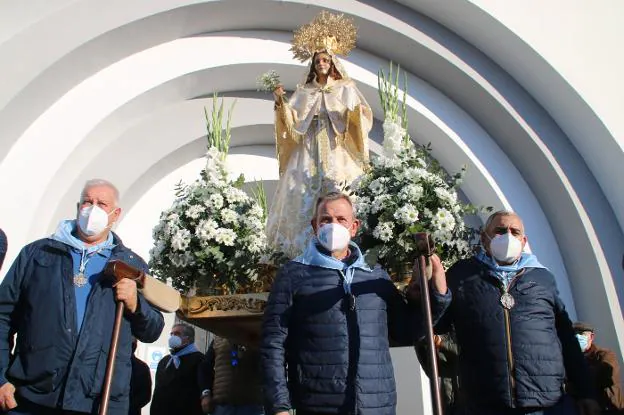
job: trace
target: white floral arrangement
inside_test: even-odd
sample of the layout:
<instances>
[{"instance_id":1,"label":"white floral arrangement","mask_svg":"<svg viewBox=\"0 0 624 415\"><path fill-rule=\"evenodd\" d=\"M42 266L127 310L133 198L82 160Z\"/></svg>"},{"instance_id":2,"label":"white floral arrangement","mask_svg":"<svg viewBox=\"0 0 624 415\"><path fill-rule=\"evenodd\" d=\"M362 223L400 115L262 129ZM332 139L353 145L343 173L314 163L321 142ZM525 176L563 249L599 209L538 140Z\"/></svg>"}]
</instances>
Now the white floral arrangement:
<instances>
[{"instance_id":1,"label":"white floral arrangement","mask_svg":"<svg viewBox=\"0 0 624 415\"><path fill-rule=\"evenodd\" d=\"M457 174L449 175L431 155L431 147L416 147L407 134L405 95L400 106L398 87L398 70L393 78L391 66L389 79L380 71L380 96L385 117L383 126L384 138L383 144L384 154L374 159L370 168L359 181L354 189L357 214L362 223L359 241L370 263L380 263L393 270L398 270L403 264L412 263L416 256L414 234L422 232L428 232L434 240L436 252L446 266L471 254L472 250L470 243L474 238L476 230L465 225L464 216L476 213L476 208L459 200L457 192L465 172L465 167Z\"/></svg>"},{"instance_id":2,"label":"white floral arrangement","mask_svg":"<svg viewBox=\"0 0 624 415\"><path fill-rule=\"evenodd\" d=\"M184 292L199 288L212 290L219 295L249 290L258 283L258 265L266 249L265 223L266 213L264 206L240 189L245 179L241 177L235 181L229 179L225 164L225 158L229 144L229 121L223 138L221 134L222 104L219 111L214 104L212 119L207 112L209 149L206 154L206 164L198 180L191 184L178 184L176 188L176 199L170 208L162 212L159 222L153 230L154 246L150 252L150 267L161 280L170 279L174 287Z\"/></svg>"}]
</instances>

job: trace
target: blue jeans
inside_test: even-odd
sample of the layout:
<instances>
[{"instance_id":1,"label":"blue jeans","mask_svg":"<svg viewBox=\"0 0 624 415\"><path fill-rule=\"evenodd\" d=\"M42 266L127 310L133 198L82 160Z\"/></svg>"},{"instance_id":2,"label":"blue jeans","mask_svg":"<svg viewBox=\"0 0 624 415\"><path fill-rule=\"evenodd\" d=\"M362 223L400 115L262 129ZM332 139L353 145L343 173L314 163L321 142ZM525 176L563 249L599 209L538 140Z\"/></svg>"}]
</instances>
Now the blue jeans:
<instances>
[{"instance_id":1,"label":"blue jeans","mask_svg":"<svg viewBox=\"0 0 624 415\"><path fill-rule=\"evenodd\" d=\"M227 405L217 405L211 415L264 415L265 413L263 407L258 405L243 405L239 406Z\"/></svg>"}]
</instances>

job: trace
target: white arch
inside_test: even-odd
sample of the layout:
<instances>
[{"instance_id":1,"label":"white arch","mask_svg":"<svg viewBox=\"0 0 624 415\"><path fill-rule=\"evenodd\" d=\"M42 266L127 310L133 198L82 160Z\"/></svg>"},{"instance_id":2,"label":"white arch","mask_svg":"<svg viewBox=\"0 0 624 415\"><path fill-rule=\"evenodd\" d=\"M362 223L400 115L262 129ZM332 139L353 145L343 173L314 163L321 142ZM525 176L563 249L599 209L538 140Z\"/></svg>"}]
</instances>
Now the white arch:
<instances>
[{"instance_id":1,"label":"white arch","mask_svg":"<svg viewBox=\"0 0 624 415\"><path fill-rule=\"evenodd\" d=\"M2 206L3 217L21 218L30 223L39 199L26 194L40 190L65 162L68 167L81 165L74 154L91 150L100 155L102 147L92 146L64 152L55 147L77 145L98 126L120 114L126 103L186 74L204 70L211 65L198 65L195 70L171 71L165 78L144 83L142 76L124 92L101 88L102 97L112 98L103 112L90 111L85 103L99 103L83 96L82 106L70 106L84 86L124 62L146 56L150 50L160 50L184 36L224 29L269 28L287 31L305 21L321 7L353 13L360 28L360 47L373 54L355 53L350 62L363 70L358 79L366 85L365 75L375 74L379 62L371 56L394 60L432 86L431 91L448 97L464 116L457 118L456 111L446 111L443 102L415 92L414 115L421 123L412 135L423 141L433 136L448 142L437 155L448 166L466 157L482 176L465 186L472 200L486 199L503 202L503 197L519 199L511 206L537 206L536 217L528 215L537 228L547 223L546 236L535 234L546 250L558 244L572 281L576 303L583 317L598 323L607 344L622 348L623 328L618 294L624 299L624 286L620 265L624 235L624 196L617 178L624 175L622 144L610 130L570 84L509 28L514 20L484 0L476 6L469 1L454 4L454 11L439 2L402 0L408 7L381 0L349 1L268 1L257 13L239 14L240 1L216 2L157 0L150 2L110 1L105 6L95 0L49 2L47 7L24 12L12 7L13 14L0 14L16 19L0 33L0 78L8 80L0 86L0 187L20 210ZM69 131L59 131L52 146L41 139L50 131L43 128L47 116L56 118L63 105L76 116L66 118ZM524 191L500 185L499 199L490 199L497 186L487 175L498 178L503 169L508 180L515 177ZM32 176L32 166L46 173L43 180L25 180L20 190L10 179ZM230 60L230 66L277 61L272 54L269 59ZM31 153L58 150L62 156L54 162ZM501 165L487 158L500 150L505 159ZM464 119L479 127L485 139L472 131ZM244 39L247 47L265 39ZM226 77L215 84L222 91L227 84ZM504 47L497 46L493 39L506 41ZM226 88L236 92L254 87ZM531 63L531 72L523 71L527 62ZM448 27L443 27L426 16L432 17ZM141 66L130 66L132 74ZM128 130L127 125L112 135ZM496 16L506 17L504 22L496 20ZM144 71L146 79L155 74ZM71 32L57 28L72 27Z\"/></svg>"}]
</instances>

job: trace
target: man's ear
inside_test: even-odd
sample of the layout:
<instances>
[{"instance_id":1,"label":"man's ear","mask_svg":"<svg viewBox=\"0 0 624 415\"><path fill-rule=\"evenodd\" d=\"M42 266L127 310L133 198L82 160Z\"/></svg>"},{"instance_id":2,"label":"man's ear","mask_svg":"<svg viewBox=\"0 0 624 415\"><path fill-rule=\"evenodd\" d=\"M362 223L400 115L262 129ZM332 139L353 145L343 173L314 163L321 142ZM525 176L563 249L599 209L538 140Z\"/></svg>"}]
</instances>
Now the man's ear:
<instances>
[{"instance_id":1,"label":"man's ear","mask_svg":"<svg viewBox=\"0 0 624 415\"><path fill-rule=\"evenodd\" d=\"M358 231L361 224L360 220L359 219L355 219L352 224L351 229L351 237L355 237L356 236Z\"/></svg>"}]
</instances>

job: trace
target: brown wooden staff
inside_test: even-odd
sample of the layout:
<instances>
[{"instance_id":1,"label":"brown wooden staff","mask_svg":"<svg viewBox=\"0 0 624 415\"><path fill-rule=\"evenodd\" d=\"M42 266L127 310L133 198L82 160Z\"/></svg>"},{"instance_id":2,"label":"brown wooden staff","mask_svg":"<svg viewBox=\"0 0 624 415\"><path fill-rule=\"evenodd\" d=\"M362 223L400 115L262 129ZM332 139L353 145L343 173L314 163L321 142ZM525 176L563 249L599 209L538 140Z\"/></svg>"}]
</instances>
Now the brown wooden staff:
<instances>
[{"instance_id":1,"label":"brown wooden staff","mask_svg":"<svg viewBox=\"0 0 624 415\"><path fill-rule=\"evenodd\" d=\"M117 281L126 278L134 280L137 284L137 287L148 302L164 311L172 312L178 310L180 303L180 296L179 292L172 288L148 275L144 272L121 261L114 260L107 263L104 273L112 277ZM99 415L107 415L108 411L112 381L113 377L121 327L124 309L124 303L119 300L116 304L116 310L115 319L107 361L106 372L101 397L101 402L99 410Z\"/></svg>"},{"instance_id":2,"label":"brown wooden staff","mask_svg":"<svg viewBox=\"0 0 624 415\"><path fill-rule=\"evenodd\" d=\"M430 369L430 382L433 411L433 415L443 415L442 399L437 358L437 350L435 345L431 304L429 293L429 280L431 277L431 269L430 256L432 255L433 243L428 233L417 233L415 236L416 248L418 256L415 264L418 271L420 282L421 301L424 318L424 323L426 330L426 337L428 349Z\"/></svg>"}]
</instances>

